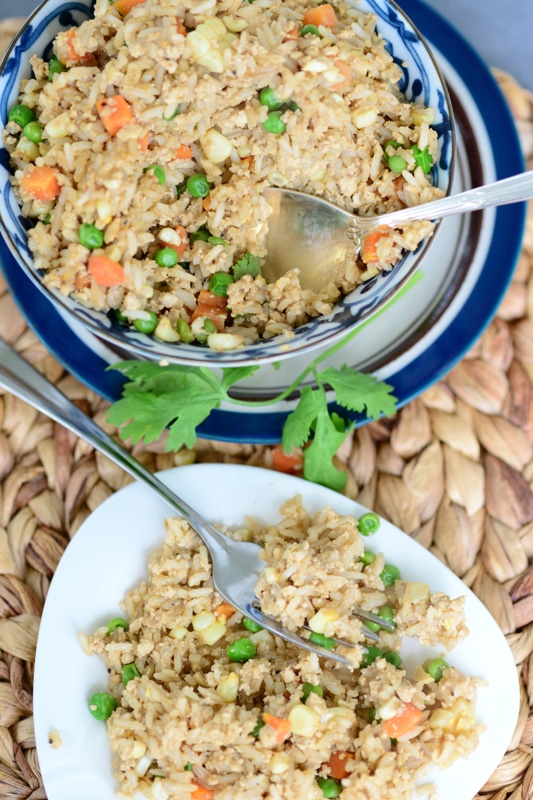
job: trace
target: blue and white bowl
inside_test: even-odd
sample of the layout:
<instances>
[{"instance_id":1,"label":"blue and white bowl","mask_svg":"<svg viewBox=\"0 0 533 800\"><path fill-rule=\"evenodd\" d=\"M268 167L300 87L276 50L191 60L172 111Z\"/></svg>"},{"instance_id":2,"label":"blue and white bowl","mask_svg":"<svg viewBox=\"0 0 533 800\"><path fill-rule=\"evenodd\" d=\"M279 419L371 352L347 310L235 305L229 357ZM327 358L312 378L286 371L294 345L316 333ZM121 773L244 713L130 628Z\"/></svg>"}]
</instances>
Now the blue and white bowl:
<instances>
[{"instance_id":1,"label":"blue and white bowl","mask_svg":"<svg viewBox=\"0 0 533 800\"><path fill-rule=\"evenodd\" d=\"M11 171L6 150L0 146L0 230L17 262L48 299L68 315L72 315L89 330L110 345L133 358L143 358L199 366L241 366L277 361L335 343L385 305L417 269L432 240L425 240L414 253L407 253L391 272L383 272L367 283L361 285L339 302L330 315L313 320L295 330L293 339L281 336L229 352L220 352L195 344L168 344L117 324L105 313L88 309L72 299L44 286L41 272L36 269L27 241L27 231L32 222L23 217L10 182ZM434 127L438 132L439 158L432 168L434 184L448 194L451 186L454 160L454 137L451 105L443 77L427 44L415 27L392 0L353 0L361 11L374 13L377 18L377 28L389 45L389 52L404 71L400 88L410 102L415 100L435 110ZM16 103L21 80L31 76L30 57L35 54L49 58L53 40L58 32L80 24L92 15L92 0L45 0L25 23L10 45L0 68L0 130L6 123L9 109Z\"/></svg>"}]
</instances>

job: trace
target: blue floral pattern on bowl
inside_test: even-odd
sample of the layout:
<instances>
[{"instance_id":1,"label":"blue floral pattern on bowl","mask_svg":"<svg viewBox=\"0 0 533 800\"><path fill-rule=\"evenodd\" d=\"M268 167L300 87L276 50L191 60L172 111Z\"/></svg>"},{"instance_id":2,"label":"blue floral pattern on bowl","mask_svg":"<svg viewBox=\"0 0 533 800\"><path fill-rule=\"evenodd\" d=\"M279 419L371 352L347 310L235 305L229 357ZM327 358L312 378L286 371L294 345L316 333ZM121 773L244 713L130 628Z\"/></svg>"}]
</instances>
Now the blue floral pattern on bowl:
<instances>
[{"instance_id":1,"label":"blue floral pattern on bowl","mask_svg":"<svg viewBox=\"0 0 533 800\"><path fill-rule=\"evenodd\" d=\"M239 366L275 361L335 342L382 307L403 285L417 268L431 241L426 239L414 253L408 253L390 272L383 272L370 281L358 287L337 304L330 316L314 320L297 329L293 338L281 336L229 352L219 352L197 345L180 344L170 345L117 323L107 314L89 309L42 284L41 275L34 265L27 241L28 220L23 217L10 183L11 173L6 150L0 146L0 229L11 251L22 268L49 299L82 322L90 331L120 350L136 358L160 359L192 365ZM432 167L434 183L446 192L450 188L453 168L453 122L451 118L450 104L442 75L426 44L412 24L391 0L352 0L359 10L376 14L377 29L387 41L390 54L403 70L401 88L408 100L415 100L436 110L434 126L438 133L440 153L438 163ZM46 0L26 22L8 50L0 69L0 127L5 126L9 109L16 103L20 81L31 76L30 57L35 53L48 56L54 38L58 32L80 24L92 15L92 0Z\"/></svg>"}]
</instances>

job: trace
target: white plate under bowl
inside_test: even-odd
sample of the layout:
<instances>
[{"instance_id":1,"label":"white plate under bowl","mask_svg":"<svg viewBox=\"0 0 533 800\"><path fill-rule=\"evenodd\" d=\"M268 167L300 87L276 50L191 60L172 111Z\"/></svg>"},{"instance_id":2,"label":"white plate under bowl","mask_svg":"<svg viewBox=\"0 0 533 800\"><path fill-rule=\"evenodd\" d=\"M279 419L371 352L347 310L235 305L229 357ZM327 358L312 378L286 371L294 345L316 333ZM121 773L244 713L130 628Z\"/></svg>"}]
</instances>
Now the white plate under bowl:
<instances>
[{"instance_id":1,"label":"white plate under bowl","mask_svg":"<svg viewBox=\"0 0 533 800\"><path fill-rule=\"evenodd\" d=\"M346 363L391 383L400 408L448 372L478 338L493 317L509 283L521 246L525 217L524 203L444 220L424 260L417 282L397 297L391 305L364 324L353 340L323 365ZM504 97L485 63L451 25L420 0L404 0L401 6L428 39L444 73L452 97L458 132L458 155L454 192L520 172L524 166L516 129ZM122 357L68 318L61 316L27 277L0 240L0 264L12 294L31 327L65 368L108 400L119 399L124 378L117 372L105 369ZM202 436L215 439L266 444L280 441L283 424L298 399L293 397L266 407L236 407L228 404L213 412L197 431ZM272 398L284 391L309 363L310 357L293 357L278 370L267 364L252 377L234 387L239 399ZM324 347L312 355L325 355ZM366 420L356 416L357 425Z\"/></svg>"},{"instance_id":2,"label":"white plate under bowl","mask_svg":"<svg viewBox=\"0 0 533 800\"><path fill-rule=\"evenodd\" d=\"M54 575L44 608L37 646L34 691L34 712L37 752L48 800L116 800L105 724L92 718L86 703L92 693L106 688L108 675L101 659L84 655L77 635L80 630L88 634L120 613L119 603L126 593L147 577L147 556L164 540L163 519L169 515L169 507L146 488L135 482L114 494L91 514L68 546ZM405 580L423 580L433 591L442 590L452 597L466 595L466 620L471 634L445 657L450 664L488 683L479 689L476 707L477 718L487 726L477 749L465 760L459 760L448 770L433 769L423 782L433 781L437 788L437 800L471 800L499 764L513 733L520 704L517 674L511 652L498 625L483 604L441 561L403 532L384 520L371 542L372 551L385 553L387 562L397 564ZM346 497L325 488L297 478L254 467L222 464L200 464L163 471L159 476L187 502L213 522L240 527L250 515L262 523L275 523L279 518L278 509L284 501L299 494L310 513L329 506L341 514L361 515L367 510ZM425 648L412 638L401 652L408 672L427 658L443 655L442 647ZM48 743L51 731L58 730L62 744L57 750Z\"/></svg>"}]
</instances>

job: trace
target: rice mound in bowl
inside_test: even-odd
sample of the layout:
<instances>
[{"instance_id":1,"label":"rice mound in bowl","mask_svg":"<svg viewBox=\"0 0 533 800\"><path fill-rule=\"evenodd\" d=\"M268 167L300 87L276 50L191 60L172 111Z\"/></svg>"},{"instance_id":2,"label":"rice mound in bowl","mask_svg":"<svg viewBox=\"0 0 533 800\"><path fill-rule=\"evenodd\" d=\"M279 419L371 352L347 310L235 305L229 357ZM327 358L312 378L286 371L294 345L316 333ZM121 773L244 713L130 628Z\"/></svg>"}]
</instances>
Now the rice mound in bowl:
<instances>
[{"instance_id":1,"label":"rice mound in bowl","mask_svg":"<svg viewBox=\"0 0 533 800\"><path fill-rule=\"evenodd\" d=\"M394 800L411 797L422 776L431 766L449 767L476 749L483 726L476 720L475 703L478 680L453 667L453 655L435 671L430 661L418 664L408 675L398 654L403 636L417 636L424 645L440 644L449 651L469 633L464 621L464 597L452 598L423 584L382 578L387 565L383 553L369 553L354 516L341 516L329 507L309 516L298 496L282 505L279 522L262 529L250 518L246 527L227 533L237 539L261 542L267 566L257 586L262 606L294 626L306 619L326 636L348 635L360 644L354 649L354 670L297 648L263 630L256 630L213 589L210 563L206 548L184 520L167 519L165 543L150 556L147 580L127 593L122 606L126 618L80 636L85 652L102 658L110 674L108 688L116 706L106 720L120 799L132 798L138 790L152 800L176 800L187 797L209 800L253 800L289 798L308 800L340 796L345 800L373 797ZM355 602L369 611L389 608L397 627L391 632L381 631L378 648L363 650L365 627L349 613Z\"/></svg>"},{"instance_id":2,"label":"rice mound in bowl","mask_svg":"<svg viewBox=\"0 0 533 800\"><path fill-rule=\"evenodd\" d=\"M19 103L32 113L33 134L28 138L23 121L9 120L4 134L24 215L37 222L28 234L36 269L44 271L44 284L96 311L113 312L121 323L166 343L195 342L224 352L281 335L289 337L308 320L329 314L338 299L382 270L390 270L404 251L413 251L432 231L432 223L414 223L376 239L360 259L350 259L320 294L301 289L296 269L269 285L260 274L270 207L261 192L267 186L284 186L326 198L349 210L369 215L430 201L444 193L432 184L431 166L438 155L437 132L432 128L433 110L407 101L398 88L402 73L375 29L376 18L341 0L310 25L308 3L295 0L281 4L275 0L205 2L148 0L136 5L126 0L96 0L93 19L57 35L50 61L32 57L34 77L22 83Z\"/></svg>"}]
</instances>

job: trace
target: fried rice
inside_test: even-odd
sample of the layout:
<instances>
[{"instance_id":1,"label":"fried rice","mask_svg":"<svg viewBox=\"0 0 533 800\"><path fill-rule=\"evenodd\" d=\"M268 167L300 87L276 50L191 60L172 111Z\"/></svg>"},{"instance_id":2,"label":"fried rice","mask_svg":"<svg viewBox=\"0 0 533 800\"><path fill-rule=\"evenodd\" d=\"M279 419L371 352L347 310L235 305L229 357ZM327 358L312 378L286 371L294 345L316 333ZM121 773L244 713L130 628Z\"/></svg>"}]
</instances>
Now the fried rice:
<instances>
[{"instance_id":1,"label":"fried rice","mask_svg":"<svg viewBox=\"0 0 533 800\"><path fill-rule=\"evenodd\" d=\"M334 24L304 25L310 0L147 0L143 2L96 0L93 18L56 36L51 60L32 57L33 77L22 82L19 104L31 110L41 131L28 139L23 124L10 119L4 133L23 214L35 222L28 239L45 284L91 308L112 313L122 323L168 342L193 341L223 350L291 332L309 319L329 313L339 297L384 269L390 269L405 250L414 250L432 230L432 223L413 223L379 238L362 259L350 258L321 293L301 289L297 269L270 285L260 274L270 207L261 192L268 186L288 187L322 197L367 216L429 201L443 195L432 183L430 167L439 152L432 110L407 101L398 88L402 73L376 29L376 19L345 0L334 2Z\"/></svg>"},{"instance_id":2,"label":"fried rice","mask_svg":"<svg viewBox=\"0 0 533 800\"><path fill-rule=\"evenodd\" d=\"M342 800L404 800L411 797L429 767L449 767L476 749L483 726L476 720L475 701L479 681L442 660L439 675L426 659L407 674L399 654L402 637L413 636L449 651L469 633L464 620L464 598L450 598L441 592L430 593L428 585L397 580L392 584L383 578L386 563L382 553L369 554L355 519L327 508L309 517L298 496L283 505L278 524L262 529L251 519L244 528L226 533L241 541L253 539L261 544L267 566L257 588L262 607L295 627L307 621L324 636L346 635L356 643L353 669L298 648L263 630L256 630L213 589L208 551L184 520L167 519L165 543L150 556L148 579L128 593L123 602L124 626L103 626L81 641L87 653L101 657L109 671L109 691L118 705L107 721L119 799L132 798L137 791L152 800L187 798L210 800L313 800L341 795ZM377 613L386 605L391 610L396 627L391 633L381 629L378 648L364 646L364 626L349 614L354 604ZM247 657L233 657L245 639ZM123 678L126 665L131 679Z\"/></svg>"}]
</instances>

